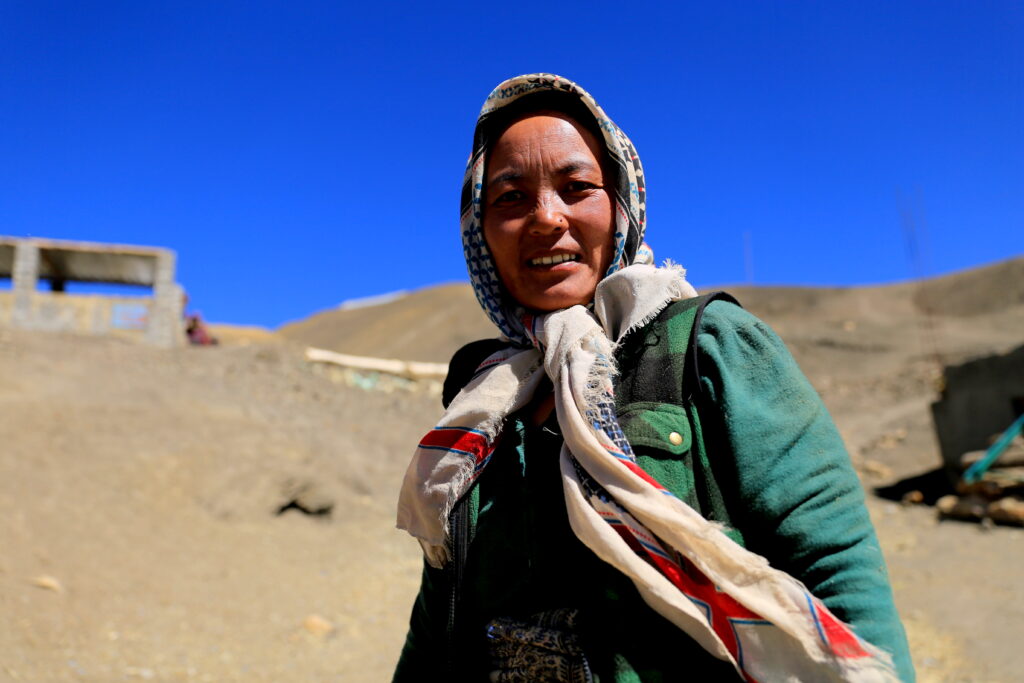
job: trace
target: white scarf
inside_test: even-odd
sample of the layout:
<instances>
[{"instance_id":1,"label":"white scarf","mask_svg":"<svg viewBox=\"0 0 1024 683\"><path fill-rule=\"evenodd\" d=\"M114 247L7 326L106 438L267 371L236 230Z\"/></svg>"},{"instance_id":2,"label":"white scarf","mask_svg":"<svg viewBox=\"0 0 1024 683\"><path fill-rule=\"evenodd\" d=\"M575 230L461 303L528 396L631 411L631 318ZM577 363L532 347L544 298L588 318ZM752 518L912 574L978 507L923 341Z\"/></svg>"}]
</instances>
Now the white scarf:
<instances>
[{"instance_id":1,"label":"white scarf","mask_svg":"<svg viewBox=\"0 0 1024 683\"><path fill-rule=\"evenodd\" d=\"M489 460L506 418L527 404L546 375L554 385L556 415L564 438L560 462L569 521L577 537L603 560L631 578L646 602L716 657L732 662L748 681L895 681L890 656L858 638L796 579L769 566L767 560L735 543L716 525L659 485L637 465L614 417L612 393L614 343L655 318L671 301L696 296L681 268L632 265L604 278L596 289L593 313L580 305L526 319L522 322L536 348L503 350L483 362L474 377L453 400L436 428L422 440L405 475L399 500L398 527L419 538L429 564L439 568L449 560L447 532L449 513Z\"/></svg>"}]
</instances>

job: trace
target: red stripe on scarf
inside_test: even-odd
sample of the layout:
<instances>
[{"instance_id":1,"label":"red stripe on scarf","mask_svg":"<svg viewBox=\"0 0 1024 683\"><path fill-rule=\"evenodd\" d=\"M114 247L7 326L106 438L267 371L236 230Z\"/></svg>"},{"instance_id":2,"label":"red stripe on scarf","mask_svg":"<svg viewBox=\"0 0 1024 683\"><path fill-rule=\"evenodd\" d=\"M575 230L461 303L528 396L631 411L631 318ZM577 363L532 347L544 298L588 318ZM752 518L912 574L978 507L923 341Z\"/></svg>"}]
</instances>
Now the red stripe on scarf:
<instances>
[{"instance_id":1,"label":"red stripe on scarf","mask_svg":"<svg viewBox=\"0 0 1024 683\"><path fill-rule=\"evenodd\" d=\"M649 474L645 471L637 464L631 461L619 459L620 462L636 475L660 491L665 491L666 489Z\"/></svg>"},{"instance_id":2,"label":"red stripe on scarf","mask_svg":"<svg viewBox=\"0 0 1024 683\"><path fill-rule=\"evenodd\" d=\"M814 606L827 641L834 654L839 657L855 659L870 656L847 626L834 617L826 608L815 600Z\"/></svg>"},{"instance_id":3,"label":"red stripe on scarf","mask_svg":"<svg viewBox=\"0 0 1024 683\"><path fill-rule=\"evenodd\" d=\"M480 373L485 369L503 362L520 353L520 351L517 350L501 352L501 355L494 357L490 357L486 359L478 366L474 372L474 374Z\"/></svg>"},{"instance_id":4,"label":"red stripe on scarf","mask_svg":"<svg viewBox=\"0 0 1024 683\"><path fill-rule=\"evenodd\" d=\"M468 430L460 428L433 429L425 435L419 445L423 447L445 448L451 450L457 450L472 453L477 464L485 459L493 450L484 435Z\"/></svg>"}]
</instances>

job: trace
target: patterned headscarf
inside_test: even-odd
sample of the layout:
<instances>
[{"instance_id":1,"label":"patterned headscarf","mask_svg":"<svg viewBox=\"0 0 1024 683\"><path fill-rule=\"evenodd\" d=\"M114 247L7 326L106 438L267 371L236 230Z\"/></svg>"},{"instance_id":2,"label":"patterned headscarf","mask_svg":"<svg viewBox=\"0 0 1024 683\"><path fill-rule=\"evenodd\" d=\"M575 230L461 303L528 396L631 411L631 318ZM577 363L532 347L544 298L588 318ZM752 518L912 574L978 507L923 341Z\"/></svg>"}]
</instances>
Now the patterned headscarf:
<instances>
[{"instance_id":1,"label":"patterned headscarf","mask_svg":"<svg viewBox=\"0 0 1024 683\"><path fill-rule=\"evenodd\" d=\"M472 153L467 166L462 193L461 220L461 234L468 271L478 301L489 317L509 339L524 346L530 343L522 324L522 307L505 292L484 236L482 221L483 194L486 153L494 141L488 137L488 124L502 109L523 98L550 92L564 93L576 99L593 117L596 129L600 131L608 162L615 179L614 193L615 211L614 254L606 276L635 262L649 262L653 259L643 242L646 219L645 183L642 165L630 140L607 116L594 99L576 83L556 75L539 73L515 77L502 83L490 93L483 106L477 122ZM590 122L580 121L585 127Z\"/></svg>"}]
</instances>

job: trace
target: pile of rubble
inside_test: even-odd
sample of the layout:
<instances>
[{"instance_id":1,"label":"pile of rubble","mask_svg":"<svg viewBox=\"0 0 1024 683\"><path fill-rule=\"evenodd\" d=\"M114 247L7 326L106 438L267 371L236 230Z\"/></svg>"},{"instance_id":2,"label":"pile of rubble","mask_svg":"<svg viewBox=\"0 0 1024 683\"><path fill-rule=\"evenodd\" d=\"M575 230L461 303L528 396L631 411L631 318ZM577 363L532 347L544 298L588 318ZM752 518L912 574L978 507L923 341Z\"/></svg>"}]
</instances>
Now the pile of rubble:
<instances>
[{"instance_id":1,"label":"pile of rubble","mask_svg":"<svg viewBox=\"0 0 1024 683\"><path fill-rule=\"evenodd\" d=\"M936 502L936 507L941 517L982 522L1024 526L1024 435L1017 434L994 461L978 475L970 476L972 467L977 470L989 451L975 451L964 454L960 460L962 474L956 486L957 495L945 495ZM996 435L991 441L994 445L1002 435Z\"/></svg>"}]
</instances>

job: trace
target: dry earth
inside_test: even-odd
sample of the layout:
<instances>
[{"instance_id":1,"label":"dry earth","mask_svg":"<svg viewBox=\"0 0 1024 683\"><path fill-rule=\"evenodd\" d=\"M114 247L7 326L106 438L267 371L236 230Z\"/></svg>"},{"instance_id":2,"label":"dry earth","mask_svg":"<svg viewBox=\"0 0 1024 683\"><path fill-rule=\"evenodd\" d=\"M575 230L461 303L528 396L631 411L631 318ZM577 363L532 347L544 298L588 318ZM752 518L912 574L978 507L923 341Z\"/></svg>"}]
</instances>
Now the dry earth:
<instances>
[{"instance_id":1,"label":"dry earth","mask_svg":"<svg viewBox=\"0 0 1024 683\"><path fill-rule=\"evenodd\" d=\"M468 287L431 289L374 308L327 312L275 334L252 328L218 327L222 346L163 351L116 340L0 331L0 611L0 681L387 681L399 649L420 569L417 545L392 528L395 492L411 446L438 415L437 397L428 388L325 372L302 361L303 328L317 331L316 344L349 351L438 361L481 327ZM934 395L935 353L947 362L1009 349L1024 342L1024 259L923 283L854 289L734 288L741 301L779 330L833 411L868 490L934 468L939 462L927 408ZM1019 641L1024 629L1024 590L1020 585L1024 530L938 521L929 507L907 507L868 495L922 681L1020 681ZM446 315L445 329L396 338L427 311ZM374 325L377 341L355 334Z\"/></svg>"},{"instance_id":2,"label":"dry earth","mask_svg":"<svg viewBox=\"0 0 1024 683\"><path fill-rule=\"evenodd\" d=\"M311 346L339 351L350 354L424 361L447 362L454 351L469 340L495 336L496 330L478 306L471 288L464 284L448 284L417 291L380 305L324 311L302 320L284 325L278 331L283 337Z\"/></svg>"}]
</instances>

